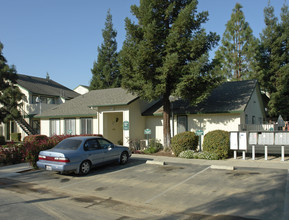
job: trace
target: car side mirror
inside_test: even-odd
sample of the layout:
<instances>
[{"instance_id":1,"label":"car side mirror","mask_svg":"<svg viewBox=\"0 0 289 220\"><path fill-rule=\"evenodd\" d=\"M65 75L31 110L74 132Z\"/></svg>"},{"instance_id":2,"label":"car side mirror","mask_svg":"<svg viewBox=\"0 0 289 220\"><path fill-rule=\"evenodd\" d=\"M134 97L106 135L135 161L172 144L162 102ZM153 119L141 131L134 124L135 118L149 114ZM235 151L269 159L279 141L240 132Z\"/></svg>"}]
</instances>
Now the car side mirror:
<instances>
[{"instance_id":1,"label":"car side mirror","mask_svg":"<svg viewBox=\"0 0 289 220\"><path fill-rule=\"evenodd\" d=\"M110 150L114 148L114 145L112 144L108 146L108 150Z\"/></svg>"}]
</instances>

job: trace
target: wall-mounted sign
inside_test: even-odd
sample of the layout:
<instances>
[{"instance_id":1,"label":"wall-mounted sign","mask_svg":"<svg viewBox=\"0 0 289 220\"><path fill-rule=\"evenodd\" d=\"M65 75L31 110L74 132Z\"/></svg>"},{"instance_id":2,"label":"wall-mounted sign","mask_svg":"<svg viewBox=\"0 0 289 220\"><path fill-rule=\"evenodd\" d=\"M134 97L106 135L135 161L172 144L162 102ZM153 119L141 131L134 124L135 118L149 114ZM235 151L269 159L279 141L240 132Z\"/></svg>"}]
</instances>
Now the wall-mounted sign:
<instances>
[{"instance_id":1,"label":"wall-mounted sign","mask_svg":"<svg viewBox=\"0 0 289 220\"><path fill-rule=\"evenodd\" d=\"M196 133L197 136L201 136L204 135L204 131L202 130L197 130Z\"/></svg>"},{"instance_id":2,"label":"wall-mounted sign","mask_svg":"<svg viewBox=\"0 0 289 220\"><path fill-rule=\"evenodd\" d=\"M151 129L145 129L144 132L144 134L151 134Z\"/></svg>"},{"instance_id":3,"label":"wall-mounted sign","mask_svg":"<svg viewBox=\"0 0 289 220\"><path fill-rule=\"evenodd\" d=\"M129 130L129 121L124 121L123 124L123 130Z\"/></svg>"}]
</instances>

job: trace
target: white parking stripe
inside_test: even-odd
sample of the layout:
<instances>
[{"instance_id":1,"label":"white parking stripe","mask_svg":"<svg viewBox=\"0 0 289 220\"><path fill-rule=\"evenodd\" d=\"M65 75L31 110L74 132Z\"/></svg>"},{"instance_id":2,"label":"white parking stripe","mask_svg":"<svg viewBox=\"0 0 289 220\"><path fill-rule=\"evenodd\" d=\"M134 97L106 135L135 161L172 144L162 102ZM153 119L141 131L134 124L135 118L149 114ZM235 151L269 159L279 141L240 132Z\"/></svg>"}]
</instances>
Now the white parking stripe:
<instances>
[{"instance_id":1,"label":"white parking stripe","mask_svg":"<svg viewBox=\"0 0 289 220\"><path fill-rule=\"evenodd\" d=\"M288 169L287 178L285 192L284 210L283 213L283 220L288 220L289 218L289 171Z\"/></svg>"},{"instance_id":2,"label":"white parking stripe","mask_svg":"<svg viewBox=\"0 0 289 220\"><path fill-rule=\"evenodd\" d=\"M171 187L159 194L146 201L145 203L149 203L157 198L161 197L162 196L166 193L172 190L188 181L200 174L204 172L205 171L211 167L209 166L210 167L206 167L206 168L191 176L179 183Z\"/></svg>"}]
</instances>

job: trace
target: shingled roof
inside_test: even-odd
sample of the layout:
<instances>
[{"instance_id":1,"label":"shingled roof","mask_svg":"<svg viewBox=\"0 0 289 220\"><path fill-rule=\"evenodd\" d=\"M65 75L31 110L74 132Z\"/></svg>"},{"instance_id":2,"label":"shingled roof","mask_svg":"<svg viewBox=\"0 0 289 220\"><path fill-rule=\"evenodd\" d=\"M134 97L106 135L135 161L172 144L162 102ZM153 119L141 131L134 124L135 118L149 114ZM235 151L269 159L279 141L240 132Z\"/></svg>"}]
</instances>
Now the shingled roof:
<instances>
[{"instance_id":1,"label":"shingled roof","mask_svg":"<svg viewBox=\"0 0 289 220\"><path fill-rule=\"evenodd\" d=\"M173 102L173 112L176 114L193 114L224 113L229 113L240 112L244 111L250 99L257 84L257 80L246 80L244 81L240 81L226 82L222 84L218 87L213 90L207 99L195 106L190 105L189 101L182 100L178 100ZM142 113L143 116L158 115L163 114L163 109L162 100L161 100L153 106Z\"/></svg>"},{"instance_id":2,"label":"shingled roof","mask_svg":"<svg viewBox=\"0 0 289 220\"><path fill-rule=\"evenodd\" d=\"M35 77L26 75L18 74L17 84L31 92L32 94L41 95L53 96L62 97L66 99L71 99L76 97L80 95L79 94L72 90L50 79Z\"/></svg>"},{"instance_id":3,"label":"shingled roof","mask_svg":"<svg viewBox=\"0 0 289 220\"><path fill-rule=\"evenodd\" d=\"M115 106L119 106L128 105L139 97L128 92L124 89L120 88L110 88L112 89L93 90L83 95L77 97L53 108L46 111L41 114L36 116L41 118L50 117L62 117L91 116L96 115L97 112L92 108L94 107Z\"/></svg>"}]
</instances>

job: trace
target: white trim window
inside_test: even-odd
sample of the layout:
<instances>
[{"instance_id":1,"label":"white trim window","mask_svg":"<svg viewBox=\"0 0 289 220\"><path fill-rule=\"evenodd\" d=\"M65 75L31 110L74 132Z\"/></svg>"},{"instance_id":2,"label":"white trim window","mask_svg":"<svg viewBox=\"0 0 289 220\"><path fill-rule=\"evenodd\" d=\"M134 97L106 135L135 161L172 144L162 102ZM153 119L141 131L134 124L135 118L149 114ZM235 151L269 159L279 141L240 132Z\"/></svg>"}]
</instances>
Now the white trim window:
<instances>
[{"instance_id":1,"label":"white trim window","mask_svg":"<svg viewBox=\"0 0 289 220\"><path fill-rule=\"evenodd\" d=\"M93 132L92 133L93 129L92 124L93 119L91 118L82 118L80 119L81 123L80 121L81 130L81 134L92 134Z\"/></svg>"},{"instance_id":2,"label":"white trim window","mask_svg":"<svg viewBox=\"0 0 289 220\"><path fill-rule=\"evenodd\" d=\"M178 115L177 118L177 132L178 134L184 132L186 132L188 130L187 125L187 116L185 115Z\"/></svg>"},{"instance_id":3,"label":"white trim window","mask_svg":"<svg viewBox=\"0 0 289 220\"><path fill-rule=\"evenodd\" d=\"M68 119L64 119L64 124L65 134L74 135L76 134L76 119L74 118L70 118Z\"/></svg>"},{"instance_id":4,"label":"white trim window","mask_svg":"<svg viewBox=\"0 0 289 220\"><path fill-rule=\"evenodd\" d=\"M50 136L56 135L60 135L60 119L50 119Z\"/></svg>"}]
</instances>

